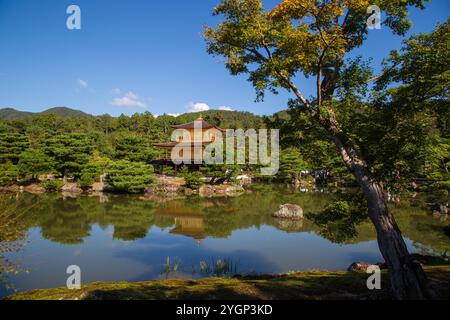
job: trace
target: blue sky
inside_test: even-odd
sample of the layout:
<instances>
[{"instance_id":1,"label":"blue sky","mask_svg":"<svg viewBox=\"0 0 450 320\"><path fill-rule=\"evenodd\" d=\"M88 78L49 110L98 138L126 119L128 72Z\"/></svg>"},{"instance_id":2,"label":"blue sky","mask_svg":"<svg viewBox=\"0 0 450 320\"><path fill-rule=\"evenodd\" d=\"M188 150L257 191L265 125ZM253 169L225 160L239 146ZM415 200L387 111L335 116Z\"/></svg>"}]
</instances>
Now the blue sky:
<instances>
[{"instance_id":1,"label":"blue sky","mask_svg":"<svg viewBox=\"0 0 450 320\"><path fill-rule=\"evenodd\" d=\"M218 0L179 0L167 1L145 0L39 0L0 0L0 108L12 107L25 111L40 111L57 106L67 106L94 114L110 113L111 115L130 114L147 110L157 115L165 113L178 114L193 110L228 108L262 114L271 114L285 108L289 95L285 93L278 95L267 94L264 103L256 103L254 90L244 77L231 77L218 58L207 55L201 34L203 25L214 25L218 20L210 15ZM438 22L446 20L450 11L450 0L433 0L424 11L411 10L411 16L414 26L410 33L430 32ZM401 38L392 35L387 28L370 32L368 41L356 54L374 58L375 67L392 49L400 47ZM81 7L82 29L69 31L66 27L66 9L72 3ZM307 96L313 93L312 84L299 84ZM264 1L269 7L278 1Z\"/></svg>"}]
</instances>

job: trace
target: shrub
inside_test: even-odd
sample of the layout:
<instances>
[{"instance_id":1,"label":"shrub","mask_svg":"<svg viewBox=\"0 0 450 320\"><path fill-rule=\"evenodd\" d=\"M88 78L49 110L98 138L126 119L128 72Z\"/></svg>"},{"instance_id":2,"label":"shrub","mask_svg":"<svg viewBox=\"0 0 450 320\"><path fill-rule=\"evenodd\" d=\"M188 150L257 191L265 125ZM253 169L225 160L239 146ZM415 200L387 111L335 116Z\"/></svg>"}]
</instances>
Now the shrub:
<instances>
[{"instance_id":1,"label":"shrub","mask_svg":"<svg viewBox=\"0 0 450 320\"><path fill-rule=\"evenodd\" d=\"M240 167L237 165L227 165L212 164L201 167L201 172L206 176L211 178L210 184L224 183L225 182L237 183L237 179L236 179L240 172Z\"/></svg>"},{"instance_id":2,"label":"shrub","mask_svg":"<svg viewBox=\"0 0 450 320\"><path fill-rule=\"evenodd\" d=\"M11 185L17 182L18 175L19 173L17 167L9 163L5 164L0 164L0 186L6 186Z\"/></svg>"},{"instance_id":3,"label":"shrub","mask_svg":"<svg viewBox=\"0 0 450 320\"><path fill-rule=\"evenodd\" d=\"M48 156L40 149L28 149L20 155L20 159L17 166L20 174L23 177L30 175L34 178L39 175L43 174L52 173L53 169L53 160Z\"/></svg>"},{"instance_id":4,"label":"shrub","mask_svg":"<svg viewBox=\"0 0 450 320\"><path fill-rule=\"evenodd\" d=\"M185 180L185 186L188 188L196 190L199 189L204 184L201 173L199 172L194 172L190 173L187 173L183 174L183 176Z\"/></svg>"},{"instance_id":5,"label":"shrub","mask_svg":"<svg viewBox=\"0 0 450 320\"><path fill-rule=\"evenodd\" d=\"M88 164L82 169L79 181L80 185L82 188L86 188L91 187L102 173L101 168L100 166L93 164Z\"/></svg>"},{"instance_id":6,"label":"shrub","mask_svg":"<svg viewBox=\"0 0 450 320\"><path fill-rule=\"evenodd\" d=\"M47 180L49 181L42 182L41 185L47 192L56 192L61 190L64 184L62 181L58 180Z\"/></svg>"},{"instance_id":7,"label":"shrub","mask_svg":"<svg viewBox=\"0 0 450 320\"><path fill-rule=\"evenodd\" d=\"M154 183L153 167L144 163L136 162L130 162L126 160L121 160L119 161L113 162L107 170L107 175L105 180L106 186L105 185L106 191L124 193L140 193L150 186Z\"/></svg>"},{"instance_id":8,"label":"shrub","mask_svg":"<svg viewBox=\"0 0 450 320\"><path fill-rule=\"evenodd\" d=\"M95 182L96 180L95 178L96 176L90 173L82 173L80 179L79 178L79 183L81 188L88 188L92 186Z\"/></svg>"},{"instance_id":9,"label":"shrub","mask_svg":"<svg viewBox=\"0 0 450 320\"><path fill-rule=\"evenodd\" d=\"M98 152L94 152L94 154L86 165L84 165L81 171L79 181L81 188L88 188L92 186L96 181L99 181L100 176L106 171L111 162L111 160L105 157L99 156Z\"/></svg>"},{"instance_id":10,"label":"shrub","mask_svg":"<svg viewBox=\"0 0 450 320\"><path fill-rule=\"evenodd\" d=\"M124 132L118 134L115 140L115 158L118 160L126 160L134 162L145 162L149 161L153 158L154 152L150 142L147 138L138 135L134 133Z\"/></svg>"}]
</instances>

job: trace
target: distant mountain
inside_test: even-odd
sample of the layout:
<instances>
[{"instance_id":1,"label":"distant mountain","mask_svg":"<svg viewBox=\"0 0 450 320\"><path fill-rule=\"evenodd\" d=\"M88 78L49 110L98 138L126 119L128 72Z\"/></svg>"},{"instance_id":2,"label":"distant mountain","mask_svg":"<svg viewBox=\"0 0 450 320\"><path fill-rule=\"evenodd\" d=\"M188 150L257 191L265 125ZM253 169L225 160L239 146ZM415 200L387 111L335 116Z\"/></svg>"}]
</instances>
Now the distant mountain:
<instances>
[{"instance_id":1,"label":"distant mountain","mask_svg":"<svg viewBox=\"0 0 450 320\"><path fill-rule=\"evenodd\" d=\"M53 114L60 117L69 117L86 116L90 116L90 115L81 111L72 109L65 107L55 107L57 108L52 108L39 113L26 112L20 111L10 108L0 109L0 120L15 120L30 116L42 114Z\"/></svg>"},{"instance_id":2,"label":"distant mountain","mask_svg":"<svg viewBox=\"0 0 450 320\"><path fill-rule=\"evenodd\" d=\"M5 109L0 109L0 119L5 120L13 120L18 119L29 116L33 115L33 113L28 112L24 112L16 110L12 108L3 108Z\"/></svg>"},{"instance_id":3,"label":"distant mountain","mask_svg":"<svg viewBox=\"0 0 450 320\"><path fill-rule=\"evenodd\" d=\"M175 117L177 123L186 123L191 122L202 116L207 121L214 125L219 125L228 128L261 128L264 122L264 117L249 112L237 111L210 110L202 112L181 114ZM93 117L95 116L80 111L65 107L56 107L37 113L19 111L15 109L11 108L0 109L0 120L17 120L32 116L39 115L53 114L57 116L65 118L74 117Z\"/></svg>"},{"instance_id":4,"label":"distant mountain","mask_svg":"<svg viewBox=\"0 0 450 320\"><path fill-rule=\"evenodd\" d=\"M55 107L57 108L52 108L42 112L39 114L53 114L62 117L69 117L86 116L90 116L90 115L86 113L79 110L77 110L65 107Z\"/></svg>"}]
</instances>

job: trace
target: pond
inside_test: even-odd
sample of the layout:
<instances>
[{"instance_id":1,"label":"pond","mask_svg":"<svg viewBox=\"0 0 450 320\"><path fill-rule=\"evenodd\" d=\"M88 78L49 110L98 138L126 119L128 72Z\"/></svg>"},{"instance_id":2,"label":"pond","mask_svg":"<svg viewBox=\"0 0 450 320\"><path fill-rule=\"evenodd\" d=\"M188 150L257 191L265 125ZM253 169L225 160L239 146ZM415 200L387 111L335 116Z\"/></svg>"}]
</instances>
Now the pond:
<instances>
[{"instance_id":1,"label":"pond","mask_svg":"<svg viewBox=\"0 0 450 320\"><path fill-rule=\"evenodd\" d=\"M318 226L308 217L303 221L286 221L272 218L272 214L284 203L300 204L308 216L321 211L329 204L338 199L338 194L331 192L303 192L276 185L254 185L249 192L239 197L204 199L197 197L158 202L145 200L138 196L118 195L82 196L74 198L58 194L33 195L29 194L16 195L2 204L1 211L10 210L12 216L26 236L16 249L3 255L1 261L10 272L0 277L0 298L12 293L11 285L18 291L65 286L67 278L66 270L69 265L78 265L81 269L82 284L97 281L142 281L167 278L186 277L192 278L238 274L263 273L282 273L314 269L345 270L352 262L359 261L377 262L382 260L377 244L373 228L368 220L362 220L356 225L343 225L335 224ZM392 209L400 226L410 251L438 255L444 254L450 247L449 229L450 221L443 217L433 217L420 201L405 200Z\"/></svg>"}]
</instances>

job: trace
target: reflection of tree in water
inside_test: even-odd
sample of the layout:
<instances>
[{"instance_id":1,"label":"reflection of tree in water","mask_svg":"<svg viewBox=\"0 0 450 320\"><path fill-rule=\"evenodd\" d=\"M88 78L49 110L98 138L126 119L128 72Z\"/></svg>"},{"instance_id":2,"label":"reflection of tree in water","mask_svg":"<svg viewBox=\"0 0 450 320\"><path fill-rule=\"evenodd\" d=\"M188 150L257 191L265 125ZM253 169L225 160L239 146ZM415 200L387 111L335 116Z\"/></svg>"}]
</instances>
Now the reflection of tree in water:
<instances>
[{"instance_id":1,"label":"reflection of tree in water","mask_svg":"<svg viewBox=\"0 0 450 320\"><path fill-rule=\"evenodd\" d=\"M319 228L319 234L323 237L335 243L346 243L358 237L358 232L357 227L362 223L367 221L367 206L363 197L359 192L346 191L344 192L339 192L335 201L327 206L318 213L311 213L307 215Z\"/></svg>"},{"instance_id":2,"label":"reflection of tree in water","mask_svg":"<svg viewBox=\"0 0 450 320\"><path fill-rule=\"evenodd\" d=\"M83 243L83 239L90 236L91 226L91 221L90 217L93 213L87 210L83 210L82 204L76 199L67 199L63 201L56 196L51 195L49 196L43 196L47 198L43 205L36 210L34 216L39 227L41 228L42 236L49 240L65 244L76 244Z\"/></svg>"},{"instance_id":3,"label":"reflection of tree in water","mask_svg":"<svg viewBox=\"0 0 450 320\"><path fill-rule=\"evenodd\" d=\"M305 211L315 211L318 207L322 207L330 202L330 195L321 194L303 193L296 191L269 185L255 185L252 193L233 198L217 198L201 199L196 197L179 200L165 204L156 211L163 215L167 214L175 217L192 216L194 215L203 217L204 236L222 238L226 238L230 236L233 231L255 227L260 228L265 225L268 225L287 232L296 232L312 230L313 224L309 221L298 221L294 222L277 220L272 217L272 214L277 211L280 205L287 202L301 205Z\"/></svg>"},{"instance_id":4,"label":"reflection of tree in water","mask_svg":"<svg viewBox=\"0 0 450 320\"><path fill-rule=\"evenodd\" d=\"M114 227L114 238L124 240L135 240L145 237L152 226L163 228L172 227L173 232L199 239L207 237L227 238L233 231L254 227L259 228L264 225L270 225L289 232L307 231L311 230L312 224L306 220L303 224L285 224L272 218L272 213L276 211L281 203L289 202L301 204L304 209L312 211L318 206L322 206L329 202L329 196L325 195L302 194L288 191L281 194L277 188L269 187L235 198L224 198L202 199L195 197L163 203L158 203L140 200L136 197L122 195L118 196L110 195L107 202L101 200L97 197L64 198L57 194L31 195L25 194L20 197L19 202L21 207L29 207L39 201L40 205L24 218L28 227L39 227L43 237L49 240L66 244L76 244L81 243L90 235L93 224L97 224L104 229L110 225ZM198 230L186 227L189 223L187 217L196 220L197 225L201 219L202 228Z\"/></svg>"},{"instance_id":5,"label":"reflection of tree in water","mask_svg":"<svg viewBox=\"0 0 450 320\"><path fill-rule=\"evenodd\" d=\"M68 198L63 200L60 195L41 195L36 197L45 199L40 207L34 210L33 214L28 216L29 226L33 226L40 227L43 237L49 240L65 244L74 244L83 243L84 239L90 236L91 229L93 224L97 224L104 229L111 225L114 227L114 231L113 238L123 240L135 240L146 236L150 228L154 225L153 204L148 202L139 201L132 197L120 196L122 197L113 197L109 202L101 203L97 197L90 197Z\"/></svg>"},{"instance_id":6,"label":"reflection of tree in water","mask_svg":"<svg viewBox=\"0 0 450 320\"><path fill-rule=\"evenodd\" d=\"M153 211L154 211L154 207L153 203L140 201L134 198L122 198L116 199L107 203L104 217L110 224L114 226L114 238L129 241L144 238L152 226L155 225L155 221Z\"/></svg>"},{"instance_id":7,"label":"reflection of tree in water","mask_svg":"<svg viewBox=\"0 0 450 320\"><path fill-rule=\"evenodd\" d=\"M235 230L270 226L286 232L315 232L335 243L349 244L377 239L375 233L365 214L364 204L357 193L349 191L333 193L305 193L271 185L254 185L251 192L235 198L220 198L202 199L198 197L192 197L161 203L150 201L141 201L138 197L121 195L108 195L108 201L100 201L100 198L83 196L73 199L68 198L64 200L61 195L21 195L15 204L21 208L34 208L20 219L26 227L40 227L44 238L57 242L67 244L81 243L90 235L92 225L97 224L104 229L112 225L114 229L113 238L130 241L144 238L153 226L163 229L170 228L170 233L183 235L199 240L209 237L228 238ZM423 209L403 201L401 205L392 209L406 237L442 252L449 249L449 241L444 229L449 227L449 221L435 220ZM281 205L286 203L298 204L303 208L307 218L299 223L275 219L271 216Z\"/></svg>"},{"instance_id":8,"label":"reflection of tree in water","mask_svg":"<svg viewBox=\"0 0 450 320\"><path fill-rule=\"evenodd\" d=\"M444 255L448 252L450 252L450 236L446 231L450 226L450 220L447 216L433 217L426 206L421 200L407 201L405 200L399 205L393 208L393 212L402 231L405 237L407 237L412 240L414 245L419 252L428 253L430 249L439 254Z\"/></svg>"},{"instance_id":9,"label":"reflection of tree in water","mask_svg":"<svg viewBox=\"0 0 450 320\"><path fill-rule=\"evenodd\" d=\"M5 255L10 252L17 251L21 249L26 241L27 229L23 221L24 210L19 207L14 195L0 195L0 284L7 288L14 289L8 282L8 274L13 274L21 271L20 267L7 259Z\"/></svg>"},{"instance_id":10,"label":"reflection of tree in water","mask_svg":"<svg viewBox=\"0 0 450 320\"><path fill-rule=\"evenodd\" d=\"M312 220L319 228L319 234L324 237L335 243L349 244L372 240L376 240L376 233L366 214L367 210L363 200L359 194L349 190L336 194L337 200L323 210L315 214L307 214L308 218ZM403 236L413 241L416 250L422 253L444 255L450 251L450 236L446 231L450 226L450 219L441 218L433 218L422 199L411 200L404 198L399 205L392 206L391 210L395 217L403 234Z\"/></svg>"}]
</instances>

